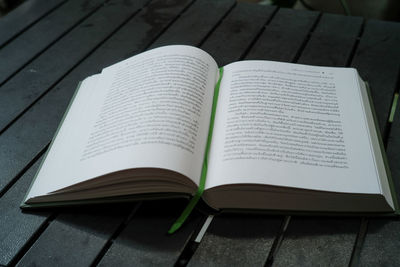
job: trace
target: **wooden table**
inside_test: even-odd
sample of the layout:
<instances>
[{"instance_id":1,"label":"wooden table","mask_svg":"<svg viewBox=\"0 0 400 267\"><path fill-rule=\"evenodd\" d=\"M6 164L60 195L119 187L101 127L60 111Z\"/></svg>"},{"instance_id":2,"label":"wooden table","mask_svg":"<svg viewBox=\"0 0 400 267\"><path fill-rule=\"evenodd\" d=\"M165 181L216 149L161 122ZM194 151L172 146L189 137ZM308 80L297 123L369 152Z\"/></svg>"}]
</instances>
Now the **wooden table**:
<instances>
[{"instance_id":1,"label":"wooden table","mask_svg":"<svg viewBox=\"0 0 400 267\"><path fill-rule=\"evenodd\" d=\"M369 82L393 177L400 193L400 114L395 114L393 124L388 120L395 92L399 92L400 50L400 24L360 18L239 3L229 0L220 1L206 0L140 0L136 1L116 0L77 1L73 0L28 0L0 21L0 265L43 266L75 266L100 265L104 266L173 265L212 265L245 266L270 265L278 266L353 265L370 266L385 265L400 266L400 223L398 219L297 217L258 215L216 215L201 240L195 240L208 217L198 211L191 215L188 223L176 234L169 236L165 233L186 203L182 200L158 201L31 212L21 212L19 205L25 194L78 82L87 76L99 72L104 67L150 48L168 44L187 44L201 47L215 57L220 66L241 59L263 59L331 66L351 66L357 68L363 78Z\"/></svg>"}]
</instances>

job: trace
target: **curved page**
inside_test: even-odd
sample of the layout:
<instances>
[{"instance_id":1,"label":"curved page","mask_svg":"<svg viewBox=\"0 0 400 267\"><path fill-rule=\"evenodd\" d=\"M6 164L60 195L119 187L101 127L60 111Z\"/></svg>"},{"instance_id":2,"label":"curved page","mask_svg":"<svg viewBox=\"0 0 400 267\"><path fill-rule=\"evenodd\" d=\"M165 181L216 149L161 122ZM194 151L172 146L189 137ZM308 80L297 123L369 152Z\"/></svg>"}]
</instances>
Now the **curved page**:
<instances>
[{"instance_id":1,"label":"curved page","mask_svg":"<svg viewBox=\"0 0 400 267\"><path fill-rule=\"evenodd\" d=\"M44 194L108 173L131 168L163 168L172 170L191 178L195 184L199 183L210 116L213 92L217 74L217 64L208 54L198 48L187 46L167 46L148 51L118 63L103 70L101 74L87 79L82 84L39 173L27 198Z\"/></svg>"}]
</instances>

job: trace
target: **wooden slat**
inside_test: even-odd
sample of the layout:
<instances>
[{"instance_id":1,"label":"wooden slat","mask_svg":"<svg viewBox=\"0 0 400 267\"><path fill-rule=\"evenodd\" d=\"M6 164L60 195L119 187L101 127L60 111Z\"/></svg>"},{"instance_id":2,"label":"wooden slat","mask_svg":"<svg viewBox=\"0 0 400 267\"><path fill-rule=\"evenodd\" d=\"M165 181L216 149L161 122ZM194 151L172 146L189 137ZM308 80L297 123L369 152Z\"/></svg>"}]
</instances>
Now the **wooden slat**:
<instances>
[{"instance_id":1,"label":"wooden slat","mask_svg":"<svg viewBox=\"0 0 400 267\"><path fill-rule=\"evenodd\" d=\"M256 4L239 2L237 5L212 34L204 43L201 48L211 54L220 67L233 62L239 60L240 58L260 32L269 19L273 14L275 8L266 6L254 5Z\"/></svg>"},{"instance_id":2,"label":"wooden slat","mask_svg":"<svg viewBox=\"0 0 400 267\"><path fill-rule=\"evenodd\" d=\"M142 6L144 2L136 1L127 8L120 2L116 1L106 5L93 15L83 22L81 26L72 31L44 53L11 80L2 87L0 91L0 125L4 126L9 121L50 88L93 49L106 38L119 26ZM0 193L7 185L30 160L48 143L49 137L53 132L50 127L41 130L44 131L35 136L31 136L32 140L26 143L17 136L23 133L28 136L41 124L40 121L45 116L51 114L54 110L48 110L37 116L35 122L28 127L29 123L24 125L20 124L18 134L12 134L9 132L4 132L0 137L0 147L6 148L0 150L0 167L2 179L0 181ZM114 16L115 12L119 12L119 16ZM60 105L63 103L60 99Z\"/></svg>"},{"instance_id":3,"label":"wooden slat","mask_svg":"<svg viewBox=\"0 0 400 267\"><path fill-rule=\"evenodd\" d=\"M13 259L37 231L45 224L46 220L49 216L50 212L30 212L22 213L19 207L26 193L40 163L36 163L31 167L7 193L4 194L0 200L0 226L1 224L0 233L0 266L9 265Z\"/></svg>"},{"instance_id":4,"label":"wooden slat","mask_svg":"<svg viewBox=\"0 0 400 267\"><path fill-rule=\"evenodd\" d=\"M26 66L16 75L3 86L0 91L0 131L42 95L48 88L59 80L103 40L109 36L112 32L142 6L147 0L133 1L129 8L118 10L119 5L114 5L112 1L105 5L97 12L83 21L81 25L67 34L32 62ZM121 14L115 17L114 9ZM101 10L105 10L105 14L103 15ZM0 188L4 184L0 181Z\"/></svg>"},{"instance_id":5,"label":"wooden slat","mask_svg":"<svg viewBox=\"0 0 400 267\"><path fill-rule=\"evenodd\" d=\"M355 240L359 224L359 220L349 220L344 218L330 219L302 218L294 217L290 223L281 246L273 262L273 266L347 266L350 260L350 257Z\"/></svg>"},{"instance_id":6,"label":"wooden slat","mask_svg":"<svg viewBox=\"0 0 400 267\"><path fill-rule=\"evenodd\" d=\"M40 236L36 242L21 259L16 266L88 266L95 260L97 255L105 245L110 237L110 233L116 231L126 216L128 207L127 205L121 205L117 206L101 206L86 208L72 209L68 212L64 212L53 221Z\"/></svg>"},{"instance_id":7,"label":"wooden slat","mask_svg":"<svg viewBox=\"0 0 400 267\"><path fill-rule=\"evenodd\" d=\"M315 30L303 51L301 53L298 63L304 64L328 66L344 67L350 58L353 46L356 44L356 41L361 30L363 20L359 17L344 17L340 15L328 14L324 14ZM337 29L346 29L341 31Z\"/></svg>"},{"instance_id":8,"label":"wooden slat","mask_svg":"<svg viewBox=\"0 0 400 267\"><path fill-rule=\"evenodd\" d=\"M219 1L207 0L202 1L198 1L194 3L194 7L190 9L186 12L174 23L173 27L171 27L161 36L157 40L150 48L153 48L166 45L177 44L198 46L201 42L212 30L218 23L223 16L228 12L235 2L234 0L223 0Z\"/></svg>"},{"instance_id":9,"label":"wooden slat","mask_svg":"<svg viewBox=\"0 0 400 267\"><path fill-rule=\"evenodd\" d=\"M189 266L229 265L233 266L262 264L265 262L274 239L279 229L282 218L261 216L242 216L218 215L214 219L199 246L190 260ZM239 3L223 21L208 39L204 43L201 48L213 55L220 65L235 61L239 59L247 49L262 29L264 25L274 13L274 8L251 4ZM251 16L252 20L246 19ZM240 257L237 256L240 251ZM229 38L229 42L225 41Z\"/></svg>"},{"instance_id":10,"label":"wooden slat","mask_svg":"<svg viewBox=\"0 0 400 267\"><path fill-rule=\"evenodd\" d=\"M399 23L371 20L366 22L365 28L353 61L351 65L357 69L361 77L370 84L372 98L376 110L381 133L386 136L386 131L387 121L393 94L395 89L400 67L400 51L399 47L400 41L400 27Z\"/></svg>"},{"instance_id":11,"label":"wooden slat","mask_svg":"<svg viewBox=\"0 0 400 267\"><path fill-rule=\"evenodd\" d=\"M356 262L354 266L400 266L400 260L398 250L400 243L400 222L397 220L377 219L369 222L368 232L362 245L360 257Z\"/></svg>"},{"instance_id":12,"label":"wooden slat","mask_svg":"<svg viewBox=\"0 0 400 267\"><path fill-rule=\"evenodd\" d=\"M0 50L0 85L14 73L24 66L30 60L43 50L87 16L104 2L104 0L91 1L84 9L80 0L71 0L54 11L31 27L26 31Z\"/></svg>"},{"instance_id":13,"label":"wooden slat","mask_svg":"<svg viewBox=\"0 0 400 267\"><path fill-rule=\"evenodd\" d=\"M270 60L288 62L292 62L295 58L301 46L306 39L307 35L317 18L318 14L317 12L303 12L291 9L281 8L257 41L253 47L246 56L246 59L263 60Z\"/></svg>"},{"instance_id":14,"label":"wooden slat","mask_svg":"<svg viewBox=\"0 0 400 267\"><path fill-rule=\"evenodd\" d=\"M356 239L360 223L359 219L342 218L338 219L322 218L315 217L309 218L293 217L290 222L281 245L274 259L274 265L280 266L297 265L305 266L322 265L342 266L350 262L352 250ZM357 37L361 29L363 19L354 17L347 17L339 15L323 14L312 35L300 55L298 63L332 66L345 66L350 58L352 49L356 43ZM346 31L337 31L338 28L346 28Z\"/></svg>"},{"instance_id":15,"label":"wooden slat","mask_svg":"<svg viewBox=\"0 0 400 267\"><path fill-rule=\"evenodd\" d=\"M225 215L216 216L209 227L199 246L190 260L188 266L262 266L265 264L268 254L277 235L282 219L278 217L255 215Z\"/></svg>"},{"instance_id":16,"label":"wooden slat","mask_svg":"<svg viewBox=\"0 0 400 267\"><path fill-rule=\"evenodd\" d=\"M49 0L44 3L40 0L28 0L23 3L18 7L4 17L0 19L0 48L3 46L14 37L51 11L58 6L66 0Z\"/></svg>"},{"instance_id":17,"label":"wooden slat","mask_svg":"<svg viewBox=\"0 0 400 267\"><path fill-rule=\"evenodd\" d=\"M168 229L184 208L186 203L179 200L170 200L166 201L152 201L144 203L137 214L133 216L132 220L117 238L100 262L99 266L173 266L182 252L186 243L193 232L193 230L198 223L198 217L193 214L177 232L172 235L167 234Z\"/></svg>"}]
</instances>

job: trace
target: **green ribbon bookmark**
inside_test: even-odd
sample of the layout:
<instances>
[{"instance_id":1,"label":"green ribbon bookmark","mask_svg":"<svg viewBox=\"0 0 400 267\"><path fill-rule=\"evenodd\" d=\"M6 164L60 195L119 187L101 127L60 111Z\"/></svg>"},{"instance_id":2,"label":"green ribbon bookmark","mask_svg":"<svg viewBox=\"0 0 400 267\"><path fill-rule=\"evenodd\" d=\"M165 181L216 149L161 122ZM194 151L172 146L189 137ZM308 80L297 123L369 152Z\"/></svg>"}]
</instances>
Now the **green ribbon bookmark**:
<instances>
[{"instance_id":1,"label":"green ribbon bookmark","mask_svg":"<svg viewBox=\"0 0 400 267\"><path fill-rule=\"evenodd\" d=\"M395 93L392 105L390 114L389 118L389 122L392 123L394 118L394 116L396 109L398 101L399 95L398 93Z\"/></svg>"},{"instance_id":2,"label":"green ribbon bookmark","mask_svg":"<svg viewBox=\"0 0 400 267\"><path fill-rule=\"evenodd\" d=\"M212 137L215 115L216 107L217 105L220 85L223 74L223 70L222 66L219 70L219 78L217 83L215 87L213 99L211 115L208 135L202 169L201 173L200 182L198 190L179 217L174 223L168 231L168 234L172 234L180 228L183 224L201 197L204 191L205 184L208 166L208 155L210 147Z\"/></svg>"}]
</instances>

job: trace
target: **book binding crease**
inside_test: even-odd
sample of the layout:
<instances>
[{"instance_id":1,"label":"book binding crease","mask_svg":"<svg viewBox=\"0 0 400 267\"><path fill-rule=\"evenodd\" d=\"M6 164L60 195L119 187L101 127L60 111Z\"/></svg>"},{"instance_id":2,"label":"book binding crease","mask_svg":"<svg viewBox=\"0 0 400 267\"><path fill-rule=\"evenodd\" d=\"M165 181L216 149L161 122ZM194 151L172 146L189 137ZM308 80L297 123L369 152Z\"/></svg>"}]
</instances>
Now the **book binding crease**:
<instances>
[{"instance_id":1,"label":"book binding crease","mask_svg":"<svg viewBox=\"0 0 400 267\"><path fill-rule=\"evenodd\" d=\"M214 92L212 107L210 122L209 129L209 134L208 134L203 165L201 173L200 182L198 189L196 193L189 202L181 214L170 228L168 231L168 234L172 234L180 228L186 220L201 197L204 191L205 183L207 174L208 164L208 156L212 138L216 108L218 100L219 91L221 80L223 76L223 70L222 66L219 70L219 77L215 87Z\"/></svg>"}]
</instances>

